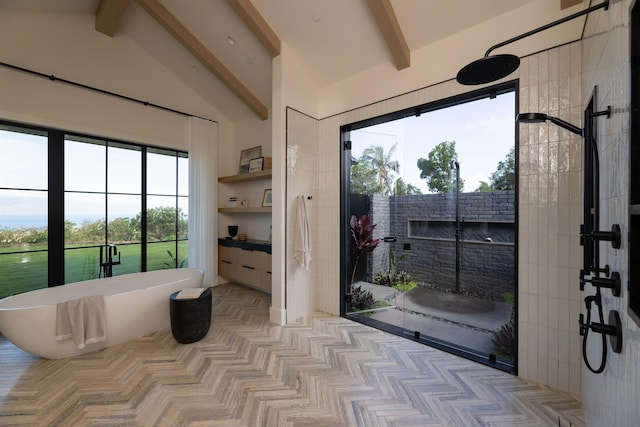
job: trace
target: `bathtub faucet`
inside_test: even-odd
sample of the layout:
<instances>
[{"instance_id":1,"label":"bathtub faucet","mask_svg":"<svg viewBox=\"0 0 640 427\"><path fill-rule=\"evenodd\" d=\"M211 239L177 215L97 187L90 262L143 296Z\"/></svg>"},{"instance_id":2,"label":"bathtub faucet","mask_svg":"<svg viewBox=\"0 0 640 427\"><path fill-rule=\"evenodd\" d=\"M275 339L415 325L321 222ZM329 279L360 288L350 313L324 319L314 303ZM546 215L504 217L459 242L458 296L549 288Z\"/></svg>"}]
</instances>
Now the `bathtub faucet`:
<instances>
[{"instance_id":1,"label":"bathtub faucet","mask_svg":"<svg viewBox=\"0 0 640 427\"><path fill-rule=\"evenodd\" d=\"M108 244L106 247L107 250L105 255L103 246L100 246L100 270L99 277L112 277L113 273L113 266L122 264L120 260L121 253L117 251L117 246L114 244ZM114 261L114 256L117 256L117 261Z\"/></svg>"}]
</instances>

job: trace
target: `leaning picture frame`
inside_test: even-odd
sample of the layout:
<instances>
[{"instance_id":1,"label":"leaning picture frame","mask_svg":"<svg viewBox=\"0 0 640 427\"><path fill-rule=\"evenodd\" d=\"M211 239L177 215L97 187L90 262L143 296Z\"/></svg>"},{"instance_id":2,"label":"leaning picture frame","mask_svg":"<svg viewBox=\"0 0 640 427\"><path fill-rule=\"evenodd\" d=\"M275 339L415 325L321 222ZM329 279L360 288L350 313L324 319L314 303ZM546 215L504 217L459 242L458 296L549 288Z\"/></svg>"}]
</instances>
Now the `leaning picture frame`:
<instances>
[{"instance_id":1,"label":"leaning picture frame","mask_svg":"<svg viewBox=\"0 0 640 427\"><path fill-rule=\"evenodd\" d=\"M249 173L254 172L263 171L264 157L259 157L257 158L251 159L249 165Z\"/></svg>"},{"instance_id":2,"label":"leaning picture frame","mask_svg":"<svg viewBox=\"0 0 640 427\"><path fill-rule=\"evenodd\" d=\"M264 192L262 202L262 207L271 207L272 205L272 189L265 189Z\"/></svg>"},{"instance_id":3,"label":"leaning picture frame","mask_svg":"<svg viewBox=\"0 0 640 427\"><path fill-rule=\"evenodd\" d=\"M249 173L250 165L251 160L257 158L262 157L262 146L258 146L243 150L242 149L240 156L239 170L238 173L240 174Z\"/></svg>"}]
</instances>

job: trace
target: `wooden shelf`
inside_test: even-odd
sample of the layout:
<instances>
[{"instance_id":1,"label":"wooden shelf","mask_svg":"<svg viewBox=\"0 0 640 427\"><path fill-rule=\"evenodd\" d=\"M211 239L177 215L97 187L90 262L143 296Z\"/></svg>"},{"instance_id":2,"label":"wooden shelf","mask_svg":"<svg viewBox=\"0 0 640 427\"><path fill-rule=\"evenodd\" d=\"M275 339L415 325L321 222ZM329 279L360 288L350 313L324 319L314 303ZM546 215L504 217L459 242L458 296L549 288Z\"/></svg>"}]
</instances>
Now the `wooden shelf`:
<instances>
[{"instance_id":1,"label":"wooden shelf","mask_svg":"<svg viewBox=\"0 0 640 427\"><path fill-rule=\"evenodd\" d=\"M218 178L218 182L225 183L233 183L249 181L264 179L272 177L272 170L270 169L260 171L243 174L221 177Z\"/></svg>"},{"instance_id":2,"label":"wooden shelf","mask_svg":"<svg viewBox=\"0 0 640 427\"><path fill-rule=\"evenodd\" d=\"M218 212L223 213L272 213L272 207L238 207L236 208L218 208Z\"/></svg>"}]
</instances>

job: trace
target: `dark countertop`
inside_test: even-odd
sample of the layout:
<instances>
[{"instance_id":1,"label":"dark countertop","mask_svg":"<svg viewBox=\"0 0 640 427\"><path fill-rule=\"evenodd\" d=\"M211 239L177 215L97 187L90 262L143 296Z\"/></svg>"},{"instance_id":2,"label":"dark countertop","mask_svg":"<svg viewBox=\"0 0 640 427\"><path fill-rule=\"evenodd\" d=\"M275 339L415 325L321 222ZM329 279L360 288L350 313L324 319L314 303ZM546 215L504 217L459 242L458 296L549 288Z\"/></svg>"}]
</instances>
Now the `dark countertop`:
<instances>
[{"instance_id":1,"label":"dark countertop","mask_svg":"<svg viewBox=\"0 0 640 427\"><path fill-rule=\"evenodd\" d=\"M240 241L236 239L219 238L218 241L219 245L230 247L238 247L247 250L252 250L265 252L271 255L272 249L271 242L259 240L254 240Z\"/></svg>"}]
</instances>

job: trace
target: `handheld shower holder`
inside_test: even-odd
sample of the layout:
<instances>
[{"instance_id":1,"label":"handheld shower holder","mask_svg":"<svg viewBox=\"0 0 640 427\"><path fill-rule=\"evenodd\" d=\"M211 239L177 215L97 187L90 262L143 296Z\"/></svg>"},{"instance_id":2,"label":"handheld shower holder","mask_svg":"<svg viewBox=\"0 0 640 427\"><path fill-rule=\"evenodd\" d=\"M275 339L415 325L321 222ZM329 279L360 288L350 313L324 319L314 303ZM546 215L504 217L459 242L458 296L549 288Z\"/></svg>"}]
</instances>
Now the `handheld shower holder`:
<instances>
[{"instance_id":1,"label":"handheld shower holder","mask_svg":"<svg viewBox=\"0 0 640 427\"><path fill-rule=\"evenodd\" d=\"M609 313L609 324L593 322L586 324L584 321L584 316L581 312L579 319L580 335L583 336L587 333L590 328L593 332L609 336L609 342L613 351L616 353L621 353L622 349L622 325L620 317L617 311L611 310Z\"/></svg>"}]
</instances>

